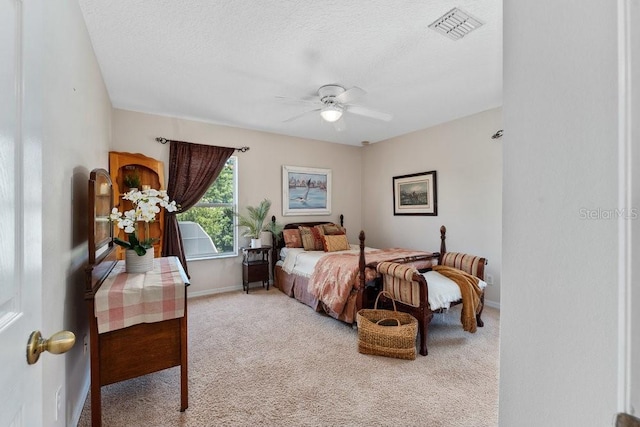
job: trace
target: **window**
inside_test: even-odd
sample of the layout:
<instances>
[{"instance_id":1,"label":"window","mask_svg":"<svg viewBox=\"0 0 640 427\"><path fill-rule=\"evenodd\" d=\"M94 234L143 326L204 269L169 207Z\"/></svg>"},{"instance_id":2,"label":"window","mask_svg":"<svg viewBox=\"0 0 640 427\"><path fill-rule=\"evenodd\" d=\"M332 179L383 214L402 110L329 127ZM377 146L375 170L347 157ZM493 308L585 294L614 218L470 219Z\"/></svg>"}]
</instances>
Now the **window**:
<instances>
[{"instance_id":1,"label":"window","mask_svg":"<svg viewBox=\"0 0 640 427\"><path fill-rule=\"evenodd\" d=\"M227 161L219 176L196 205L177 216L180 229L183 239L187 261L188 260L233 256L237 255L236 219L234 214L237 201L237 157L232 156Z\"/></svg>"}]
</instances>

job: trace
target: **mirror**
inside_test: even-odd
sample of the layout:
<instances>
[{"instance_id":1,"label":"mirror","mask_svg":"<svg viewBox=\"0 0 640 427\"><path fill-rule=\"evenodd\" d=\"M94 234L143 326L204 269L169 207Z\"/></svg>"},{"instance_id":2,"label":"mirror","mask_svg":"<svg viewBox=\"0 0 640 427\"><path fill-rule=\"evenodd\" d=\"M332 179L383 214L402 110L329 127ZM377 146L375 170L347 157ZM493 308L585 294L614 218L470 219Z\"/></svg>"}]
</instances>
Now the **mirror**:
<instances>
[{"instance_id":1,"label":"mirror","mask_svg":"<svg viewBox=\"0 0 640 427\"><path fill-rule=\"evenodd\" d=\"M113 227L109 219L110 212L113 206L113 192L112 183L108 171L101 169L95 169L90 172L88 201L89 203L89 264L94 264L98 262L113 249Z\"/></svg>"}]
</instances>

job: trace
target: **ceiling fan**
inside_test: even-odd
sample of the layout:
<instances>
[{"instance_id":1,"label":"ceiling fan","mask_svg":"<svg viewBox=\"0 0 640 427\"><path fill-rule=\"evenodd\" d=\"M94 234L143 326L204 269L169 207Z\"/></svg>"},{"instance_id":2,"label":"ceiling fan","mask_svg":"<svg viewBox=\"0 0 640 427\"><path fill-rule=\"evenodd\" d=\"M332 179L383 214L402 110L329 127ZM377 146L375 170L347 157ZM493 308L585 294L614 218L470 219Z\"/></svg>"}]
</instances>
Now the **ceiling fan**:
<instances>
[{"instance_id":1,"label":"ceiling fan","mask_svg":"<svg viewBox=\"0 0 640 427\"><path fill-rule=\"evenodd\" d=\"M284 120L284 122L289 122L311 113L319 112L322 119L330 123L333 123L337 130L342 130L344 126L341 120L344 113L349 113L384 121L389 121L393 118L391 114L376 111L357 105L352 104L352 101L356 100L366 94L364 90L358 87L354 87L347 89L338 85L326 85L319 88L318 93L318 99L310 100L297 99L292 101L297 103L317 105L319 107L302 113ZM281 99L289 100L291 98L277 97Z\"/></svg>"}]
</instances>

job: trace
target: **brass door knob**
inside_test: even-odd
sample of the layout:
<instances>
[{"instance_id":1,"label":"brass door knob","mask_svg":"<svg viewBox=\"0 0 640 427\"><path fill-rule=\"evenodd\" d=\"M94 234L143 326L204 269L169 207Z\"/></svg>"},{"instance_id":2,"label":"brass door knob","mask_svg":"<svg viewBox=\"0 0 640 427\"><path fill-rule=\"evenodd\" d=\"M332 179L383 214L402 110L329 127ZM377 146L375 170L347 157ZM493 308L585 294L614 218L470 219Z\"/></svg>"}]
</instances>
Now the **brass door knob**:
<instances>
[{"instance_id":1,"label":"brass door knob","mask_svg":"<svg viewBox=\"0 0 640 427\"><path fill-rule=\"evenodd\" d=\"M75 335L69 331L61 331L54 334L48 339L43 339L40 331L33 331L31 334L27 345L26 354L28 364L31 365L37 362L41 353L45 351L55 354L61 354L66 352L72 348L75 342Z\"/></svg>"}]
</instances>

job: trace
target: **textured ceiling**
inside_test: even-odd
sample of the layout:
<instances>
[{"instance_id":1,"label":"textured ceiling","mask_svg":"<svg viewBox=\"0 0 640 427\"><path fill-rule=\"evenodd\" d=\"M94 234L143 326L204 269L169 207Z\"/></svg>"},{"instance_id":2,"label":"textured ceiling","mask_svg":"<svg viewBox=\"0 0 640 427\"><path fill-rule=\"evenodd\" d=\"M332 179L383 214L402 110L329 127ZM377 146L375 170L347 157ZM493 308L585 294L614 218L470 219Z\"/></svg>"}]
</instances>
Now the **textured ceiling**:
<instances>
[{"instance_id":1,"label":"textured ceiling","mask_svg":"<svg viewBox=\"0 0 640 427\"><path fill-rule=\"evenodd\" d=\"M263 1L251 0L186 1L164 0L79 0L89 33L113 106L117 108L190 119L243 128L359 146L362 141L376 142L502 105L502 0L404 0L325 0L321 1L277 0ZM367 93L353 102L359 106L394 115L390 123L347 112L343 117L343 131L322 120L317 112L306 114L295 120L285 120L317 107L280 98L313 100L319 87L329 84L361 88ZM459 41L454 41L428 28L430 24L455 6L480 19L485 24Z\"/></svg>"}]
</instances>

